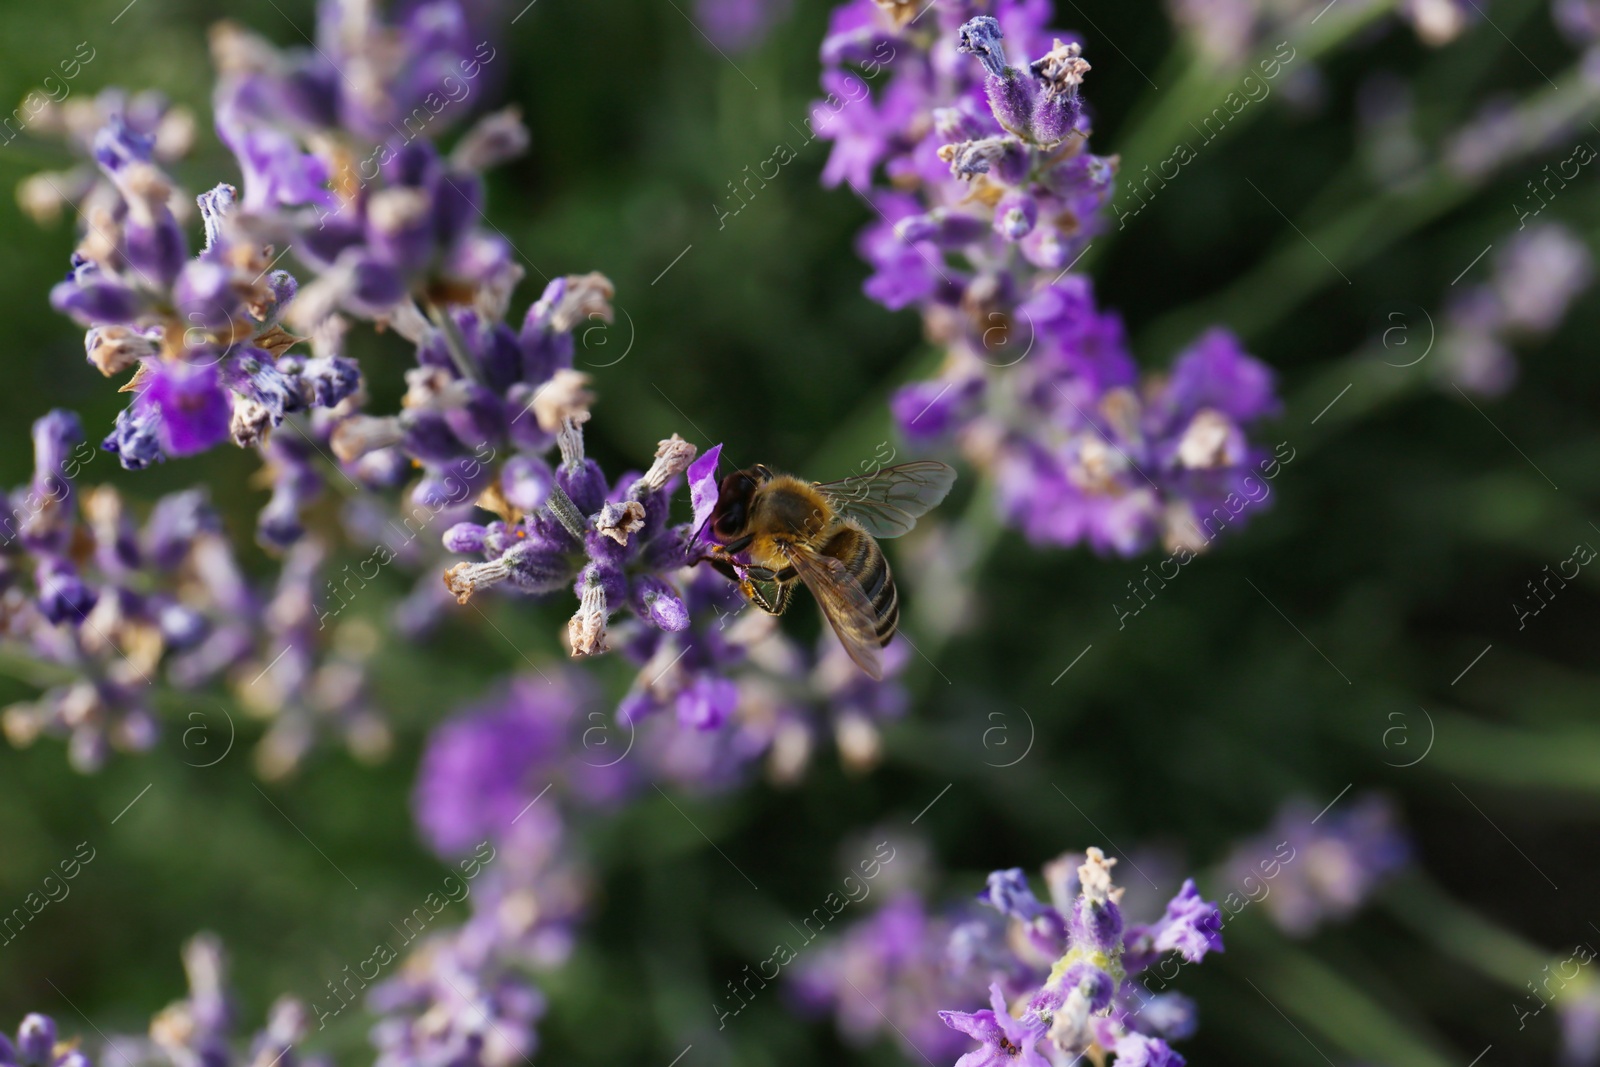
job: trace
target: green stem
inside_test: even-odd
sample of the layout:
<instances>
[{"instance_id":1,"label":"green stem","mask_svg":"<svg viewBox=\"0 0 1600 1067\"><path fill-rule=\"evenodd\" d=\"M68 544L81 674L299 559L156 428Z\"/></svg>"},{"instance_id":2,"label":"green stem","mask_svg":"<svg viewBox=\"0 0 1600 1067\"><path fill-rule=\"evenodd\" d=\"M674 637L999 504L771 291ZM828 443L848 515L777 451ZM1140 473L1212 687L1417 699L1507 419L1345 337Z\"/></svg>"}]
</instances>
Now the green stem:
<instances>
[{"instance_id":1,"label":"green stem","mask_svg":"<svg viewBox=\"0 0 1600 1067\"><path fill-rule=\"evenodd\" d=\"M1435 736L1449 739L1439 744L1422 765L1439 774L1472 779L1491 786L1523 790L1600 792L1600 731L1590 726L1576 725L1532 731L1493 724L1464 714L1435 712Z\"/></svg>"},{"instance_id":2,"label":"green stem","mask_svg":"<svg viewBox=\"0 0 1600 1067\"><path fill-rule=\"evenodd\" d=\"M50 663L27 656L12 648L0 648L0 674L41 689L68 683L81 676L77 672L58 664Z\"/></svg>"},{"instance_id":3,"label":"green stem","mask_svg":"<svg viewBox=\"0 0 1600 1067\"><path fill-rule=\"evenodd\" d=\"M1307 298L1332 283L1348 282L1350 273L1405 237L1463 203L1480 190L1492 174L1467 178L1452 174L1444 164L1436 164L1417 181L1354 204L1337 217L1304 233L1286 234L1281 246L1222 292L1169 313L1144 330L1139 347L1160 351L1174 350L1210 322L1223 321L1246 339L1258 339L1299 308ZM1542 149L1555 134L1595 113L1600 97L1575 66L1561 75L1567 89L1551 88L1535 94L1520 107L1517 123L1525 132L1522 141L1499 165L1501 169Z\"/></svg>"},{"instance_id":4,"label":"green stem","mask_svg":"<svg viewBox=\"0 0 1600 1067\"><path fill-rule=\"evenodd\" d=\"M1212 113L1230 91L1235 91L1242 79L1261 69L1257 63L1275 58L1274 50L1263 49L1249 62L1237 67L1219 67L1200 54L1191 52L1184 70L1172 84L1155 92L1164 94L1149 112L1135 119L1130 134L1118 145L1126 170L1133 171L1164 156L1185 130ZM1398 0L1380 0L1366 5L1334 5L1290 43L1295 51L1292 62L1314 59L1337 46L1395 8ZM1261 109L1245 109L1223 129L1229 133L1253 120Z\"/></svg>"},{"instance_id":5,"label":"green stem","mask_svg":"<svg viewBox=\"0 0 1600 1067\"><path fill-rule=\"evenodd\" d=\"M1528 981L1538 979L1542 968L1552 960L1552 954L1533 945L1452 899L1421 872L1415 871L1394 883L1380 898L1380 904L1391 916L1435 947L1444 956L1455 959L1488 978L1521 992Z\"/></svg>"},{"instance_id":6,"label":"green stem","mask_svg":"<svg viewBox=\"0 0 1600 1067\"><path fill-rule=\"evenodd\" d=\"M1456 1059L1422 1036L1416 1023L1394 1017L1383 1003L1357 984L1315 957L1264 931L1242 926L1234 941L1251 953L1246 972L1257 999L1265 999L1275 1010L1300 1018L1313 1033L1305 1037L1315 1045L1314 1037L1331 1042L1358 1059L1379 1063L1402 1063L1419 1067L1460 1067Z\"/></svg>"}]
</instances>

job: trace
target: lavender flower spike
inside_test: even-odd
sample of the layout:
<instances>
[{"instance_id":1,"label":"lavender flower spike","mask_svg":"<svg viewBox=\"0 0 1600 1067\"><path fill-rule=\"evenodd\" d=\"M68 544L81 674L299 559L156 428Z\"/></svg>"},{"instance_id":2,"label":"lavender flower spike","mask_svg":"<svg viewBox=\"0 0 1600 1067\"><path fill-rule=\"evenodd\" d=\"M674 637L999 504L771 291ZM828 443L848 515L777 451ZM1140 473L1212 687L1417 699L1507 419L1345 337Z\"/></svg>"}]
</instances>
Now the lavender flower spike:
<instances>
[{"instance_id":1,"label":"lavender flower spike","mask_svg":"<svg viewBox=\"0 0 1600 1067\"><path fill-rule=\"evenodd\" d=\"M1192 881L1186 883L1159 923L1125 928L1121 889L1113 884L1111 873L1116 861L1089 847L1077 869L1077 893L1069 902L1064 885L1055 905L1044 905L1033 897L1020 870L994 872L982 897L1008 917L1011 927L1006 942L1018 957L1008 965L986 960L990 973L1007 974L1006 984L996 981L990 986L991 1010L973 1012L941 1011L945 1024L979 1041L982 1047L963 1056L959 1063L971 1067L1002 1067L1017 1062L1055 1064L1086 1057L1097 1063L1114 1051L1119 1062L1178 1065L1184 1061L1165 1042L1192 1030L1192 1012L1184 1003L1134 995L1128 980L1174 949L1192 962L1221 949L1219 908L1200 898ZM1058 885L1064 860L1046 867ZM1156 1006L1147 1020L1140 1015L1150 1005Z\"/></svg>"}]
</instances>

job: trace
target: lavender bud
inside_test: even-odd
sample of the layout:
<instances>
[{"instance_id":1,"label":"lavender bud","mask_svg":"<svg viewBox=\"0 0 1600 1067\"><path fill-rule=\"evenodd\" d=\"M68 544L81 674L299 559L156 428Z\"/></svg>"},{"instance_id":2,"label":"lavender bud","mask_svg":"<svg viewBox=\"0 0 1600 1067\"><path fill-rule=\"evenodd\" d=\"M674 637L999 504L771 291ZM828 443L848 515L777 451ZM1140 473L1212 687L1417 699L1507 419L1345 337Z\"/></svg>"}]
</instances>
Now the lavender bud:
<instances>
[{"instance_id":1,"label":"lavender bud","mask_svg":"<svg viewBox=\"0 0 1600 1067\"><path fill-rule=\"evenodd\" d=\"M200 256L205 257L221 250L224 238L224 221L235 205L237 200L236 189L231 185L222 183L196 197L202 220L205 242Z\"/></svg>"},{"instance_id":2,"label":"lavender bud","mask_svg":"<svg viewBox=\"0 0 1600 1067\"><path fill-rule=\"evenodd\" d=\"M307 407L332 408L357 392L362 383L359 365L354 359L342 356L315 356L303 362L298 377L298 391L302 404Z\"/></svg>"},{"instance_id":3,"label":"lavender bud","mask_svg":"<svg viewBox=\"0 0 1600 1067\"><path fill-rule=\"evenodd\" d=\"M633 580L631 603L636 615L648 623L663 631L676 632L686 629L690 623L688 608L669 583L653 575L639 575Z\"/></svg>"},{"instance_id":4,"label":"lavender bud","mask_svg":"<svg viewBox=\"0 0 1600 1067\"><path fill-rule=\"evenodd\" d=\"M216 260L194 260L184 265L173 289L173 297L181 324L185 329L196 328L213 331L229 330L244 317L243 303L235 287L232 270Z\"/></svg>"},{"instance_id":5,"label":"lavender bud","mask_svg":"<svg viewBox=\"0 0 1600 1067\"><path fill-rule=\"evenodd\" d=\"M140 470L164 459L159 435L160 413L155 409L134 404L117 415L112 432L102 441L101 448L116 455L122 467L128 470Z\"/></svg>"},{"instance_id":6,"label":"lavender bud","mask_svg":"<svg viewBox=\"0 0 1600 1067\"><path fill-rule=\"evenodd\" d=\"M484 537L484 552L487 558L493 558L503 555L513 546L525 540L529 532L525 524L518 524L515 529L502 521L496 520L486 525Z\"/></svg>"},{"instance_id":7,"label":"lavender bud","mask_svg":"<svg viewBox=\"0 0 1600 1067\"><path fill-rule=\"evenodd\" d=\"M1063 42L1058 37L1049 53L1030 64L1030 70L1043 87L1032 113L1032 130L1035 141L1043 145L1052 145L1064 140L1073 133L1082 110L1078 89L1091 66L1081 58L1081 46L1076 42Z\"/></svg>"},{"instance_id":8,"label":"lavender bud","mask_svg":"<svg viewBox=\"0 0 1600 1067\"><path fill-rule=\"evenodd\" d=\"M488 480L488 473L477 461L466 456L441 465L428 467L412 492L412 500L425 507L435 510L461 505L476 497Z\"/></svg>"},{"instance_id":9,"label":"lavender bud","mask_svg":"<svg viewBox=\"0 0 1600 1067\"><path fill-rule=\"evenodd\" d=\"M502 468L500 478L501 491L509 503L523 511L532 512L542 507L549 496L554 480L554 476L547 465L538 457L518 453L509 458Z\"/></svg>"},{"instance_id":10,"label":"lavender bud","mask_svg":"<svg viewBox=\"0 0 1600 1067\"><path fill-rule=\"evenodd\" d=\"M134 163L127 168L119 185L128 203L128 214L124 235L123 250L128 262L138 273L150 275L163 286L171 284L187 260L188 251L182 230L166 205L172 191L169 183L155 166L145 163Z\"/></svg>"},{"instance_id":11,"label":"lavender bud","mask_svg":"<svg viewBox=\"0 0 1600 1067\"><path fill-rule=\"evenodd\" d=\"M468 522L462 522L454 525L445 531L442 539L444 548L450 552L460 554L476 554L483 551L486 532L485 526Z\"/></svg>"},{"instance_id":12,"label":"lavender bud","mask_svg":"<svg viewBox=\"0 0 1600 1067\"><path fill-rule=\"evenodd\" d=\"M162 637L169 649L179 651L195 646L208 632L208 625L204 616L199 612L184 605L174 603L163 605L159 610L157 621Z\"/></svg>"},{"instance_id":13,"label":"lavender bud","mask_svg":"<svg viewBox=\"0 0 1600 1067\"><path fill-rule=\"evenodd\" d=\"M18 1031L18 1051L26 1063L36 1065L46 1065L51 1063L57 1038L56 1024L50 1017L30 1012L22 1021Z\"/></svg>"},{"instance_id":14,"label":"lavender bud","mask_svg":"<svg viewBox=\"0 0 1600 1067\"><path fill-rule=\"evenodd\" d=\"M137 291L107 278L96 270L80 272L74 279L58 283L51 289L50 301L53 308L85 326L108 323L132 323L146 308L145 298Z\"/></svg>"},{"instance_id":15,"label":"lavender bud","mask_svg":"<svg viewBox=\"0 0 1600 1067\"><path fill-rule=\"evenodd\" d=\"M1033 112L1031 129L1033 140L1041 146L1050 147L1058 144L1074 134L1082 109L1081 98L1076 95L1051 97L1045 94L1039 98Z\"/></svg>"},{"instance_id":16,"label":"lavender bud","mask_svg":"<svg viewBox=\"0 0 1600 1067\"><path fill-rule=\"evenodd\" d=\"M34 451L34 484L36 489L53 495L58 488L64 492L66 484L64 470L74 448L85 440L81 422L75 413L64 409L54 409L35 421L32 428L32 436Z\"/></svg>"},{"instance_id":17,"label":"lavender bud","mask_svg":"<svg viewBox=\"0 0 1600 1067\"><path fill-rule=\"evenodd\" d=\"M1003 34L997 20L991 16L984 15L973 18L960 27L959 35L958 52L976 55L991 76L1003 77L1007 69L1002 40Z\"/></svg>"},{"instance_id":18,"label":"lavender bud","mask_svg":"<svg viewBox=\"0 0 1600 1067\"><path fill-rule=\"evenodd\" d=\"M1030 921L1044 911L1044 907L1039 903L1028 884L1026 876L1020 868L993 871L989 874L985 889L976 896L979 901L994 908L1003 915L1025 921Z\"/></svg>"},{"instance_id":19,"label":"lavender bud","mask_svg":"<svg viewBox=\"0 0 1600 1067\"><path fill-rule=\"evenodd\" d=\"M1111 976L1100 968L1088 963L1080 963L1066 971L1065 980L1067 988L1076 990L1088 1002L1090 1013L1098 1013L1108 1007L1115 992L1115 983Z\"/></svg>"},{"instance_id":20,"label":"lavender bud","mask_svg":"<svg viewBox=\"0 0 1600 1067\"><path fill-rule=\"evenodd\" d=\"M220 522L203 489L193 489L160 498L152 512L145 528L145 548L158 568L167 569L175 568L186 558L197 540L204 535L221 532Z\"/></svg>"},{"instance_id":21,"label":"lavender bud","mask_svg":"<svg viewBox=\"0 0 1600 1067\"><path fill-rule=\"evenodd\" d=\"M159 331L142 331L135 327L116 324L90 328L85 335L86 359L107 378L125 371L139 360L156 355L159 350L157 342Z\"/></svg>"},{"instance_id":22,"label":"lavender bud","mask_svg":"<svg viewBox=\"0 0 1600 1067\"><path fill-rule=\"evenodd\" d=\"M123 114L114 114L106 125L94 133L92 144L92 153L96 162L108 176L117 177L130 165L151 159L154 146L154 138L130 126Z\"/></svg>"},{"instance_id":23,"label":"lavender bud","mask_svg":"<svg viewBox=\"0 0 1600 1067\"><path fill-rule=\"evenodd\" d=\"M292 301L297 294L299 286L296 277L283 270L274 270L268 274L266 281L270 297L269 318L276 318Z\"/></svg>"},{"instance_id":24,"label":"lavender bud","mask_svg":"<svg viewBox=\"0 0 1600 1067\"><path fill-rule=\"evenodd\" d=\"M278 368L272 356L263 350L245 346L221 364L221 379L223 384L237 395L255 401L270 413L273 425L278 425L287 409L292 410L299 400L299 393L295 386Z\"/></svg>"},{"instance_id":25,"label":"lavender bud","mask_svg":"<svg viewBox=\"0 0 1600 1067\"><path fill-rule=\"evenodd\" d=\"M580 658L606 651L608 605L605 577L594 564L587 566L579 579L577 590L580 600L579 609L568 622L568 637L573 658Z\"/></svg>"},{"instance_id":26,"label":"lavender bud","mask_svg":"<svg viewBox=\"0 0 1600 1067\"><path fill-rule=\"evenodd\" d=\"M583 459L574 465L563 464L556 473L557 484L563 489L582 514L593 514L602 506L606 492L605 477L599 465L593 460Z\"/></svg>"},{"instance_id":27,"label":"lavender bud","mask_svg":"<svg viewBox=\"0 0 1600 1067\"><path fill-rule=\"evenodd\" d=\"M1043 83L1043 92L1046 97L1075 96L1083 81L1083 77L1091 68L1090 64L1081 58L1081 46L1076 42L1064 42L1057 37L1050 51L1044 56L1030 64L1030 72Z\"/></svg>"},{"instance_id":28,"label":"lavender bud","mask_svg":"<svg viewBox=\"0 0 1600 1067\"><path fill-rule=\"evenodd\" d=\"M991 75L985 79L986 96L994 116L1006 130L1025 138L1030 136L1031 124L1040 95L1038 83L1014 68L1009 68L999 76Z\"/></svg>"},{"instance_id":29,"label":"lavender bud","mask_svg":"<svg viewBox=\"0 0 1600 1067\"><path fill-rule=\"evenodd\" d=\"M557 483L584 516L597 512L603 503L607 490L606 480L598 464L585 458L581 424L572 420L567 420L558 437L558 444L562 457L562 462L556 474Z\"/></svg>"},{"instance_id":30,"label":"lavender bud","mask_svg":"<svg viewBox=\"0 0 1600 1067\"><path fill-rule=\"evenodd\" d=\"M402 432L401 446L407 454L425 463L441 465L460 458L466 450L451 429L447 420L441 413L413 408L405 411L398 417Z\"/></svg>"},{"instance_id":31,"label":"lavender bud","mask_svg":"<svg viewBox=\"0 0 1600 1067\"><path fill-rule=\"evenodd\" d=\"M902 241L908 244L931 240L938 234L940 220L933 212L906 217L895 224L895 235Z\"/></svg>"},{"instance_id":32,"label":"lavender bud","mask_svg":"<svg viewBox=\"0 0 1600 1067\"><path fill-rule=\"evenodd\" d=\"M630 534L644 528L646 508L635 499L623 502L607 502L593 519L594 527L599 533L611 539L621 546L627 546Z\"/></svg>"},{"instance_id":33,"label":"lavender bud","mask_svg":"<svg viewBox=\"0 0 1600 1067\"><path fill-rule=\"evenodd\" d=\"M677 721L684 726L709 731L721 728L737 709L739 693L737 685L730 679L700 673L676 698Z\"/></svg>"},{"instance_id":34,"label":"lavender bud","mask_svg":"<svg viewBox=\"0 0 1600 1067\"><path fill-rule=\"evenodd\" d=\"M352 462L370 452L399 444L405 435L398 417L355 415L341 421L331 435L330 446L335 456L342 462Z\"/></svg>"},{"instance_id":35,"label":"lavender bud","mask_svg":"<svg viewBox=\"0 0 1600 1067\"><path fill-rule=\"evenodd\" d=\"M1098 951L1111 952L1120 944L1124 923L1118 903L1122 890L1113 888L1109 869L1118 861L1112 859L1108 860L1100 849L1092 847L1086 851L1086 860L1079 870L1082 895L1076 909L1076 936L1088 946Z\"/></svg>"},{"instance_id":36,"label":"lavender bud","mask_svg":"<svg viewBox=\"0 0 1600 1067\"><path fill-rule=\"evenodd\" d=\"M450 162L453 167L466 171L483 172L519 156L527 150L530 140L529 132L522 121L519 108L511 106L485 116L463 135L451 152Z\"/></svg>"},{"instance_id":37,"label":"lavender bud","mask_svg":"<svg viewBox=\"0 0 1600 1067\"><path fill-rule=\"evenodd\" d=\"M1033 197L1021 192L1012 192L1001 199L995 209L993 229L1007 240L1016 241L1028 235L1037 223L1038 206Z\"/></svg>"},{"instance_id":38,"label":"lavender bud","mask_svg":"<svg viewBox=\"0 0 1600 1067\"><path fill-rule=\"evenodd\" d=\"M937 150L939 158L950 164L952 175L968 180L992 170L999 179L1012 184L1026 175L1027 159L1020 142L1011 137L996 136L979 140L946 145Z\"/></svg>"},{"instance_id":39,"label":"lavender bud","mask_svg":"<svg viewBox=\"0 0 1600 1067\"><path fill-rule=\"evenodd\" d=\"M395 265L404 273L413 273L425 265L433 250L432 199L425 190L401 187L383 189L371 195L367 210L371 245L387 263Z\"/></svg>"},{"instance_id":40,"label":"lavender bud","mask_svg":"<svg viewBox=\"0 0 1600 1067\"><path fill-rule=\"evenodd\" d=\"M958 106L935 108L932 113L934 131L947 142L955 142L980 139L985 132L982 126L974 117Z\"/></svg>"},{"instance_id":41,"label":"lavender bud","mask_svg":"<svg viewBox=\"0 0 1600 1067\"><path fill-rule=\"evenodd\" d=\"M503 404L499 397L485 387L473 384L466 387L461 395L465 398L459 405L448 408L443 414L453 434L461 441L475 450L501 440L506 430Z\"/></svg>"},{"instance_id":42,"label":"lavender bud","mask_svg":"<svg viewBox=\"0 0 1600 1067\"><path fill-rule=\"evenodd\" d=\"M657 493L674 477L686 470L697 454L697 448L675 434L669 439L660 441L652 464L645 474L630 487L629 496L637 499L647 492Z\"/></svg>"},{"instance_id":43,"label":"lavender bud","mask_svg":"<svg viewBox=\"0 0 1600 1067\"><path fill-rule=\"evenodd\" d=\"M529 539L516 542L500 558L482 563L460 563L450 568L444 575L445 586L457 597L458 603L465 604L477 590L507 582L523 592L537 594L553 592L570 582L571 569L562 554L540 541Z\"/></svg>"}]
</instances>

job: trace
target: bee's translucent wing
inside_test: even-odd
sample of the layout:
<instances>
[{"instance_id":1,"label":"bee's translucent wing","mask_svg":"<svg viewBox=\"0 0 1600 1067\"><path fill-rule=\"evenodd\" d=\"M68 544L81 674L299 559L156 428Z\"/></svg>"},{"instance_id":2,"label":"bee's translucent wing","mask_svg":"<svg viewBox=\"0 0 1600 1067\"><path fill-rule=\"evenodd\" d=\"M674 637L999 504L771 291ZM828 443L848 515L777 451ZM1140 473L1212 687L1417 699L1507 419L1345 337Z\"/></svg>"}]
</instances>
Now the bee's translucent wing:
<instances>
[{"instance_id":1,"label":"bee's translucent wing","mask_svg":"<svg viewBox=\"0 0 1600 1067\"><path fill-rule=\"evenodd\" d=\"M937 461L916 461L881 469L871 474L851 477L817 486L838 513L854 521L869 534L878 538L895 538L911 530L917 519L942 501L955 481L956 473L952 467Z\"/></svg>"},{"instance_id":2,"label":"bee's translucent wing","mask_svg":"<svg viewBox=\"0 0 1600 1067\"><path fill-rule=\"evenodd\" d=\"M785 546L784 554L817 601L822 611L851 659L874 680L882 679L880 648L876 631L876 614L864 590L839 559L822 555L802 546Z\"/></svg>"}]
</instances>

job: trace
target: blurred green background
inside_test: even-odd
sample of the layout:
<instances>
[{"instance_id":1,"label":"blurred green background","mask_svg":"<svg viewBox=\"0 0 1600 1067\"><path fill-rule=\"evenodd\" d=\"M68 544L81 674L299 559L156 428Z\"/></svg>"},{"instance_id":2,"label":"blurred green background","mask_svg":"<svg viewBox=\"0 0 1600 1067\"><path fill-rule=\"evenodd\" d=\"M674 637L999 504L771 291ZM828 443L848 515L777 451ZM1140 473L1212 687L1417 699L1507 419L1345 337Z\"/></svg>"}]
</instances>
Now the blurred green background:
<instances>
[{"instance_id":1,"label":"blurred green background","mask_svg":"<svg viewBox=\"0 0 1600 1067\"><path fill-rule=\"evenodd\" d=\"M540 1062L663 1064L692 1042L685 1065L897 1062L891 1043L855 1052L769 995L718 1036L711 1004L721 986L826 894L870 828L906 824L949 782L954 786L916 827L932 844L939 896L971 893L992 866L1036 866L1069 847L1168 845L1202 871L1295 794L1319 807L1348 786L1386 790L1401 803L1426 877L1503 928L1561 957L1599 921L1600 739L1593 568L1522 632L1507 604L1578 541L1593 542L1600 460L1593 303L1581 300L1557 336L1522 356L1522 379L1506 398L1472 407L1427 383L1428 363L1404 371L1356 357L1387 309L1403 304L1439 315L1451 282L1478 251L1513 228L1520 187L1564 145L1405 227L1358 213L1376 194L1359 167L1354 98L1365 78L1387 69L1411 84L1427 149L1494 94L1529 94L1572 61L1542 2L1495 0L1487 24L1437 55L1400 30L1375 29L1325 58L1300 104L1275 93L1091 258L1101 301L1124 312L1141 363L1160 367L1194 327L1220 317L1280 374L1287 408L1265 439L1296 448L1266 512L1203 558L1121 633L1113 610L1144 563L1031 547L1007 533L975 578L980 608L969 629L907 672L916 699L875 774L852 778L824 754L805 783L681 803L761 889L756 892L658 795L585 831L582 848L602 876L572 964L551 977ZM814 92L826 5L801 0L761 47L726 59L707 47L679 0L541 1L505 35L504 94L523 108L535 145L491 184L490 216L544 275L601 270L617 284L618 322L582 356L601 396L589 443L611 471L639 463L669 432L821 479L841 474L886 434L885 396L930 365L913 312L890 314L863 297L852 241L870 210L816 181L828 147L814 142L719 230L725 184L798 137ZM312 997L441 876L412 829L407 796L424 730L524 662L491 632L461 622L438 635L425 657L386 648L374 682L400 729L394 757L376 769L324 752L291 782L257 787L244 748L208 770L184 765L180 704L159 750L85 779L68 770L59 744L0 750L0 910L16 905L81 840L98 851L70 892L0 953L0 1020L43 1009L80 1033L129 1031L184 989L177 946L199 928L224 935L248 1021L280 991ZM1557 1042L1553 1011L1517 1031L1513 991L1473 973L1381 904L1301 945L1246 915L1225 956L1187 971L1181 988L1200 1002L1201 1033L1181 1049L1193 1063L1324 1061L1250 985L1270 994L1335 1061L1468 1063L1550 1062ZM140 0L112 23L122 0L0 7L0 99L17 100L85 39L98 51L73 88L157 86L207 115L206 25L225 14L287 45L313 26L305 0L209 4ZM121 401L82 357L81 334L45 302L74 240L67 222L42 232L0 196L0 296L10 332L0 362L0 474L12 485L28 476L28 423L51 406L75 407L98 439ZM1172 29L1157 2L1063 2L1056 23L1084 33L1098 152L1117 152L1170 91ZM263 493L248 486L255 458L226 449L131 475L102 455L85 474L144 498L204 480L246 547ZM538 663L560 657L555 611L501 603L489 614ZM982 746L990 712L1021 708L1038 727L1032 754L1007 770ZM192 191L237 175L208 130L178 174ZM22 139L0 149L0 185L66 161L47 145ZM1437 727L1433 750L1413 768L1382 740L1400 712L1420 736L1422 707ZM388 337L360 350L376 391L397 391L407 355ZM1347 235L1334 257L1349 285L1309 255L1273 205L1310 232ZM1600 198L1581 185L1552 209L1593 242ZM347 1064L369 1057L361 1024L342 1020L325 1042ZM35 692L7 676L0 704ZM1349 382L1353 390L1313 426L1312 419ZM530 270L518 312L542 281Z\"/></svg>"}]
</instances>

